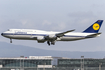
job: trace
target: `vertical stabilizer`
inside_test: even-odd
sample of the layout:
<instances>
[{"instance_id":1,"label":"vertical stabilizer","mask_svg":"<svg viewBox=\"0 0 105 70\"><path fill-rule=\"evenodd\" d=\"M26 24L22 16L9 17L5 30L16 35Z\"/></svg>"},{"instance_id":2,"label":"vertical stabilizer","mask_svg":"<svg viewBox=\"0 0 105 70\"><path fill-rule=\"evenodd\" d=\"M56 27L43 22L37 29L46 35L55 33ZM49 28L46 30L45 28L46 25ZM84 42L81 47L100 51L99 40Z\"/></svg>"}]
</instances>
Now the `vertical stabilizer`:
<instances>
[{"instance_id":1,"label":"vertical stabilizer","mask_svg":"<svg viewBox=\"0 0 105 70\"><path fill-rule=\"evenodd\" d=\"M99 29L100 29L103 22L103 20L97 20L97 21L84 31L82 32L91 33L98 33Z\"/></svg>"}]
</instances>

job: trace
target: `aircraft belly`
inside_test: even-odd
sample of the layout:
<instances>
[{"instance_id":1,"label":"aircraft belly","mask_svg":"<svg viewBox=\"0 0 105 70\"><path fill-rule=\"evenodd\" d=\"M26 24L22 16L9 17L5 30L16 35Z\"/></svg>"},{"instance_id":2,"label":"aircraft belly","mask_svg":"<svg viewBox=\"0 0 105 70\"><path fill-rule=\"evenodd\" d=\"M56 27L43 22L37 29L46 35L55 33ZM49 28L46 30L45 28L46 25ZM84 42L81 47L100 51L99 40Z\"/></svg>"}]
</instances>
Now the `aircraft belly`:
<instances>
[{"instance_id":1,"label":"aircraft belly","mask_svg":"<svg viewBox=\"0 0 105 70\"><path fill-rule=\"evenodd\" d=\"M35 38L31 38L31 35L15 35L11 38L15 39L19 39L28 40L35 40Z\"/></svg>"},{"instance_id":2,"label":"aircraft belly","mask_svg":"<svg viewBox=\"0 0 105 70\"><path fill-rule=\"evenodd\" d=\"M12 38L13 38L13 35L6 35L3 37Z\"/></svg>"},{"instance_id":3,"label":"aircraft belly","mask_svg":"<svg viewBox=\"0 0 105 70\"><path fill-rule=\"evenodd\" d=\"M62 37L60 41L72 41L77 40L84 39L84 37Z\"/></svg>"}]
</instances>

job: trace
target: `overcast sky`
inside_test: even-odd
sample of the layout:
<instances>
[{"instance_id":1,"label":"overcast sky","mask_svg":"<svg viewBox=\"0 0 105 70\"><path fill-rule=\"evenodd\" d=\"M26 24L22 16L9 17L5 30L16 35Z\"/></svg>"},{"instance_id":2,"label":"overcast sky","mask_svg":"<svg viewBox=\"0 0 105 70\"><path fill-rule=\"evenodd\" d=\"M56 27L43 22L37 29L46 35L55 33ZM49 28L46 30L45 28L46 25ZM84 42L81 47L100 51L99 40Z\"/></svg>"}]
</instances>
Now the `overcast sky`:
<instances>
[{"instance_id":1,"label":"overcast sky","mask_svg":"<svg viewBox=\"0 0 105 70\"><path fill-rule=\"evenodd\" d=\"M100 20L104 20L105 18L105 0L0 0L0 33L1 33L7 30L12 28L23 29L35 29L51 31L61 31L61 32L69 30L76 29L75 33L76 32L81 32L85 30L87 28L97 20L100 19ZM90 39L77 41L65 42L55 42L57 43L53 46L52 44L50 47L45 43L40 44L35 41L16 40L15 41L14 39L12 44L23 45L31 47L39 48L43 49L52 50L71 51L105 51L105 26L104 22L100 30L100 32L102 32L101 36L97 38ZM1 42L5 42L9 43L10 42L9 39L5 38L1 36L0 35L0 40ZM1 47L2 45L2 44L0 45Z\"/></svg>"}]
</instances>

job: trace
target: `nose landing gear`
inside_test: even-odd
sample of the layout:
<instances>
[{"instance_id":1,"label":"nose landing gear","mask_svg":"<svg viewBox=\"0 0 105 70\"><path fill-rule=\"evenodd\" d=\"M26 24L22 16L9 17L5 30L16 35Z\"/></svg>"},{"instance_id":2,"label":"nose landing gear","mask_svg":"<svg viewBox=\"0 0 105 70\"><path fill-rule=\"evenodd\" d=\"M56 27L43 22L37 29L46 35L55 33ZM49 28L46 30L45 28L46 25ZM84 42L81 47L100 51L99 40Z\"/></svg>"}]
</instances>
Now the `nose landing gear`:
<instances>
[{"instance_id":1,"label":"nose landing gear","mask_svg":"<svg viewBox=\"0 0 105 70\"><path fill-rule=\"evenodd\" d=\"M10 39L10 43L12 43L12 39Z\"/></svg>"}]
</instances>

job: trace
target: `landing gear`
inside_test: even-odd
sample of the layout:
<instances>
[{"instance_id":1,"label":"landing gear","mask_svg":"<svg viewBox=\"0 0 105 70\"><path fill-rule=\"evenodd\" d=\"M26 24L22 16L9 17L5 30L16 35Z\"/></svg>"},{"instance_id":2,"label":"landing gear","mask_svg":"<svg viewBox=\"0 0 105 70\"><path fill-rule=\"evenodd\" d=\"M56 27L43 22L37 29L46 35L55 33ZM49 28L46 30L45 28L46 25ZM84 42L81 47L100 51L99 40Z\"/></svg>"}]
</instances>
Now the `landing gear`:
<instances>
[{"instance_id":1,"label":"landing gear","mask_svg":"<svg viewBox=\"0 0 105 70\"><path fill-rule=\"evenodd\" d=\"M55 45L55 41L53 41L52 40L51 45ZM50 47L50 41L47 41L47 43Z\"/></svg>"},{"instance_id":2,"label":"landing gear","mask_svg":"<svg viewBox=\"0 0 105 70\"><path fill-rule=\"evenodd\" d=\"M54 40L53 42L51 42L52 45L56 45L55 44Z\"/></svg>"},{"instance_id":3,"label":"landing gear","mask_svg":"<svg viewBox=\"0 0 105 70\"><path fill-rule=\"evenodd\" d=\"M50 47L50 41L47 41L47 43Z\"/></svg>"},{"instance_id":4,"label":"landing gear","mask_svg":"<svg viewBox=\"0 0 105 70\"><path fill-rule=\"evenodd\" d=\"M12 39L10 39L10 43L12 43Z\"/></svg>"}]
</instances>

